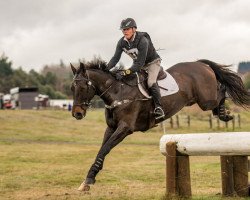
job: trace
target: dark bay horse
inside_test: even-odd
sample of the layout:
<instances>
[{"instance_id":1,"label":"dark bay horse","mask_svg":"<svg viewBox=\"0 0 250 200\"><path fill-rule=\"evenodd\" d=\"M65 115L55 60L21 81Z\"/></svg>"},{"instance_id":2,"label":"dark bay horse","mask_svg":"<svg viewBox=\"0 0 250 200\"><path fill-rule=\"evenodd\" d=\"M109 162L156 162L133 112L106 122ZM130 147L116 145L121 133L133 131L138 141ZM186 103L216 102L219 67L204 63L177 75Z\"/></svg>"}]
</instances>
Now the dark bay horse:
<instances>
[{"instance_id":1,"label":"dark bay horse","mask_svg":"<svg viewBox=\"0 0 250 200\"><path fill-rule=\"evenodd\" d=\"M105 112L107 127L104 136L102 145L91 168L90 168L86 178L79 188L79 190L89 190L91 184L95 184L95 177L102 168L105 157L109 152L127 136L136 131L146 131L165 119L162 119L156 122L153 112L153 104L152 99L146 99L140 92L138 88L124 83L123 81L117 81L109 72L105 70L107 66L105 62L99 60L85 64L81 63L78 70L71 65L74 76L71 89L73 93L74 102L72 112L73 117L79 120L85 117L87 109L90 105L91 99L96 95L100 96L107 106ZM227 68L228 66L218 64L208 60L200 60L196 62L188 62L176 64L167 70L175 79L179 87L179 91L173 95L166 96L161 99L164 111L166 113L165 120L169 118L179 111L185 106L189 106L197 103L202 110L212 110L214 115L218 115L218 111L223 107L225 99L227 93L234 103L244 107L249 107L250 103L250 95L244 88L241 78L236 74ZM221 117L220 119L226 121L230 119L225 114L225 118Z\"/></svg>"}]
</instances>

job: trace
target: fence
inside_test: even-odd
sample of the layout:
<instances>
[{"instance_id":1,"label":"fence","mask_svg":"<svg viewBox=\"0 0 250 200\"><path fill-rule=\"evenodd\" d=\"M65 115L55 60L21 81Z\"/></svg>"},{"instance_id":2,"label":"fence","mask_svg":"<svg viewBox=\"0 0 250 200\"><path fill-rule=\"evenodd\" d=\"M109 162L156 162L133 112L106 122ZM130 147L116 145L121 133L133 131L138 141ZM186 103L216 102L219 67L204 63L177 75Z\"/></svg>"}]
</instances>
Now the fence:
<instances>
[{"instance_id":1,"label":"fence","mask_svg":"<svg viewBox=\"0 0 250 200\"><path fill-rule=\"evenodd\" d=\"M194 121L200 121L205 122L210 129L218 129L224 128L228 129L235 130L235 128L241 128L241 118L240 114L234 115L233 116L233 120L232 120L228 122L224 122L215 117L211 114L211 115L200 117L196 119L195 119L189 115L176 115L168 119L160 124L161 128L171 128L171 129L175 128L177 129L185 127L190 128L191 128Z\"/></svg>"},{"instance_id":2,"label":"fence","mask_svg":"<svg viewBox=\"0 0 250 200\"><path fill-rule=\"evenodd\" d=\"M178 195L183 197L187 197L191 196L191 188L190 173L189 156L221 156L222 195L227 196L232 196L236 195L241 196L249 196L248 173L249 168L248 163L247 156L250 155L250 132L228 132L226 133L181 134L179 134L162 136L160 143L160 150L162 154L166 156L166 171L167 195Z\"/></svg>"}]
</instances>

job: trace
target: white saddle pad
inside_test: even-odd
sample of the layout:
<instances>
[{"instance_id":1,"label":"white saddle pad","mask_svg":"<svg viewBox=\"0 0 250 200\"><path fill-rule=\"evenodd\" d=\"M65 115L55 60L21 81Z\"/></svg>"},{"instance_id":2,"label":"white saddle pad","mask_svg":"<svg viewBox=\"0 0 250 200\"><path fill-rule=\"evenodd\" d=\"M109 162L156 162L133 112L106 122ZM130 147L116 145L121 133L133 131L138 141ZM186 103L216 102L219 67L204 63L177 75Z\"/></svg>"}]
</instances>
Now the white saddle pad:
<instances>
[{"instance_id":1,"label":"white saddle pad","mask_svg":"<svg viewBox=\"0 0 250 200\"><path fill-rule=\"evenodd\" d=\"M179 87L177 83L173 77L167 72L165 71L166 75L167 74L166 78L157 81L158 85L160 89L160 93L162 97L165 96L167 96L178 92L179 91ZM140 91L145 97L150 98L152 97L148 94L148 93L141 85L141 84L138 84L138 87ZM139 78L137 74L138 82L139 83Z\"/></svg>"},{"instance_id":2,"label":"white saddle pad","mask_svg":"<svg viewBox=\"0 0 250 200\"><path fill-rule=\"evenodd\" d=\"M177 83L173 77L169 73L165 71L165 72L167 75L165 79L160 80L156 81L158 82L159 89L160 87L160 92L162 97L165 96L173 94L178 92L179 91L179 87Z\"/></svg>"}]
</instances>

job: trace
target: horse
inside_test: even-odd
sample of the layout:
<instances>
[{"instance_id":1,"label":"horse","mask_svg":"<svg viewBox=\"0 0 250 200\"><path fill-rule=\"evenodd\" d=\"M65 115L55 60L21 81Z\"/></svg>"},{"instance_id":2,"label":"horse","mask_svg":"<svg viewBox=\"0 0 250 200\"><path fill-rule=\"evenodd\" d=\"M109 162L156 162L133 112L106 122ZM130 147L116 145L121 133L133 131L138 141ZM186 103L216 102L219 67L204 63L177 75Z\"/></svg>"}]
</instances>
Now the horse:
<instances>
[{"instance_id":1,"label":"horse","mask_svg":"<svg viewBox=\"0 0 250 200\"><path fill-rule=\"evenodd\" d=\"M190 106L197 103L203 111L212 110L214 115L217 115L221 120L226 121L231 120L230 116L226 114L224 104L227 95L231 98L234 103L247 109L250 105L250 95L246 90L240 77L234 72L229 69L229 65L222 65L209 60L200 60L193 62L187 62L179 63L166 70L173 76L179 86L179 90L177 93L167 96L161 98L161 100L165 114L164 118L156 120L153 112L154 108L152 99L144 97L136 86L124 83L126 81L119 81L108 71L106 62L99 59L93 62L85 63L80 63L80 68L75 68L71 63L71 68L74 76L71 88L73 95L73 99L72 116L78 120L83 119L86 115L87 109L90 107L92 98L97 95L103 100L106 105L105 111L105 115L107 127L104 134L103 142L94 162L88 172L87 176L78 189L81 191L86 191L90 189L90 185L95 183L97 174L103 167L105 156L126 137L136 131L146 131L155 126L162 121L169 118L186 106Z\"/></svg>"}]
</instances>

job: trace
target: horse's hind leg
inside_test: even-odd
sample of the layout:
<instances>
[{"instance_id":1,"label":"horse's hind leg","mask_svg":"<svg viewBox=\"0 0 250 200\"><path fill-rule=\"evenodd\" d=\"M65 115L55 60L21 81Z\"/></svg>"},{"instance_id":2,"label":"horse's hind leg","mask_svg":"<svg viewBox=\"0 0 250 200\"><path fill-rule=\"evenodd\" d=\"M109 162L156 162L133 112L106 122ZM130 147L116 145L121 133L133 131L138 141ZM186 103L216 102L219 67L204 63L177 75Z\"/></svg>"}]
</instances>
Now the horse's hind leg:
<instances>
[{"instance_id":1,"label":"horse's hind leg","mask_svg":"<svg viewBox=\"0 0 250 200\"><path fill-rule=\"evenodd\" d=\"M217 101L217 105L212 111L213 115L217 115L215 116L219 115L219 109L220 105L224 104L226 96L225 95L226 90L224 86L222 85L218 85L218 94Z\"/></svg>"},{"instance_id":2,"label":"horse's hind leg","mask_svg":"<svg viewBox=\"0 0 250 200\"><path fill-rule=\"evenodd\" d=\"M221 84L219 87L218 96L218 106L212 110L213 114L213 115L218 116L219 119L226 122L233 119L233 117L228 114L230 113L226 110L225 105L226 94L226 90L225 86Z\"/></svg>"},{"instance_id":3,"label":"horse's hind leg","mask_svg":"<svg viewBox=\"0 0 250 200\"><path fill-rule=\"evenodd\" d=\"M197 94L196 92L197 99L197 103L199 106L203 111L212 110L216 107L217 107L219 103L218 99L220 95L218 94L217 85L212 82L209 86L205 86L201 84L197 84L196 89L197 87Z\"/></svg>"},{"instance_id":4,"label":"horse's hind leg","mask_svg":"<svg viewBox=\"0 0 250 200\"><path fill-rule=\"evenodd\" d=\"M220 120L224 121L228 121L232 119L232 117L228 115L227 111L226 111L224 103L225 103L226 95L225 97L226 91L226 90L225 86L219 83L217 85L216 81L215 84L210 84L209 90L203 89L199 87L198 90L199 91L197 97L198 95L198 100L197 102L201 109L205 111L208 110L212 110L213 114L213 115L218 116Z\"/></svg>"}]
</instances>

